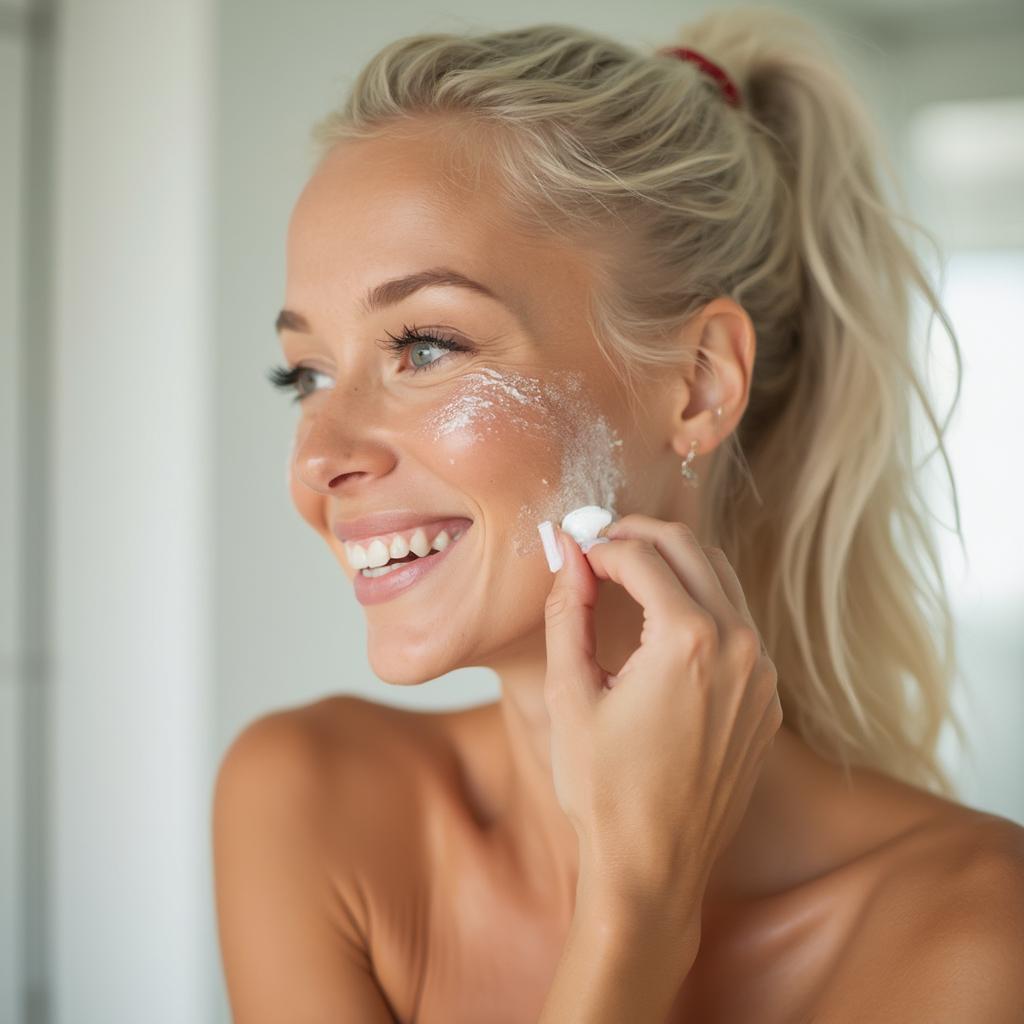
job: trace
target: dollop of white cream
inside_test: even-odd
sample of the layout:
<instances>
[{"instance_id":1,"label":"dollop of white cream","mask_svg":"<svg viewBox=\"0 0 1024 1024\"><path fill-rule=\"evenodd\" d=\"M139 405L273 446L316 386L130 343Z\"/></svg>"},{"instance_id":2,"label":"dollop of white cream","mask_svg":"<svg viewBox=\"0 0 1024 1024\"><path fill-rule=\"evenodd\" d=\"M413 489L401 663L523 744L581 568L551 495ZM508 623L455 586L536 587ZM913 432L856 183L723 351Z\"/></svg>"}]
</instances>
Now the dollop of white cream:
<instances>
[{"instance_id":1,"label":"dollop of white cream","mask_svg":"<svg viewBox=\"0 0 1024 1024\"><path fill-rule=\"evenodd\" d=\"M573 510L566 515L561 522L561 528L572 536L582 548L584 544L598 540L598 534L600 530L611 523L614 517L612 512L604 507L592 505L586 505Z\"/></svg>"}]
</instances>

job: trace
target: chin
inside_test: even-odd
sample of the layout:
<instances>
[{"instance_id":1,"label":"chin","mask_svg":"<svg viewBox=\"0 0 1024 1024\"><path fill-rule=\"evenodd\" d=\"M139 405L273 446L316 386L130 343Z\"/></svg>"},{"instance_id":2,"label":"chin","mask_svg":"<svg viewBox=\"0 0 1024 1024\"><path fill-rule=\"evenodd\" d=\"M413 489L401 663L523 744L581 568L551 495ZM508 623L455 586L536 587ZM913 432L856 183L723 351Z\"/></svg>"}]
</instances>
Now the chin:
<instances>
[{"instance_id":1,"label":"chin","mask_svg":"<svg viewBox=\"0 0 1024 1024\"><path fill-rule=\"evenodd\" d=\"M415 686L428 682L460 667L461 663L447 657L440 651L411 651L408 646L382 638L376 642L371 639L368 648L368 660L375 675L384 683L400 686Z\"/></svg>"},{"instance_id":2,"label":"chin","mask_svg":"<svg viewBox=\"0 0 1024 1024\"><path fill-rule=\"evenodd\" d=\"M371 658L371 666L376 677L386 684L407 687L418 686L439 677L444 671L436 673L424 673L410 671L408 666L393 665L389 662L387 667L377 667L377 662Z\"/></svg>"}]
</instances>

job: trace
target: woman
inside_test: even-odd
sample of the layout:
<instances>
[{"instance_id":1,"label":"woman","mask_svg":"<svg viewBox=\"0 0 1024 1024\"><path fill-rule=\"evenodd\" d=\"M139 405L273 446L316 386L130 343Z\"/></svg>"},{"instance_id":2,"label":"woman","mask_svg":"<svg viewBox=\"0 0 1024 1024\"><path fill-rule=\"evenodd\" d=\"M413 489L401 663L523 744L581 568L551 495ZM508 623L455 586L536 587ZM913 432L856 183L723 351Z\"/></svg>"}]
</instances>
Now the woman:
<instances>
[{"instance_id":1,"label":"woman","mask_svg":"<svg viewBox=\"0 0 1024 1024\"><path fill-rule=\"evenodd\" d=\"M461 666L488 665L501 679L500 701L460 712L421 714L342 695L263 717L242 731L221 763L213 809L221 954L236 1022L715 1022L1012 1021L1024 1008L1019 958L1024 929L1024 829L958 804L934 756L954 669L948 608L910 451L910 396L920 397L943 454L942 434L911 363L910 297L915 291L949 325L882 192L869 119L832 59L803 21L762 9L710 14L682 32L680 50L648 54L585 31L553 24L479 36L410 36L385 47L358 77L346 105L319 125L320 158L289 223L286 305L277 323L288 364L272 378L302 401L289 474L294 505L335 554L364 607L370 663L386 683L419 685ZM593 547L558 531L562 564L552 581L537 525L592 504L616 517Z\"/></svg>"}]
</instances>

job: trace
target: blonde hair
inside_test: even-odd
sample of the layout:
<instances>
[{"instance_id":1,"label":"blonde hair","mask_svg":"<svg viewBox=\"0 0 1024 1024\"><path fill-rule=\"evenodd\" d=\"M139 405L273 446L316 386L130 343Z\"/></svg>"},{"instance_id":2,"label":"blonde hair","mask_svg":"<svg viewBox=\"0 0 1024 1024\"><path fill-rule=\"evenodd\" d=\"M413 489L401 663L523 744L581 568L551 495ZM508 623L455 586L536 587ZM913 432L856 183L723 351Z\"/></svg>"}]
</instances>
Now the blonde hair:
<instances>
[{"instance_id":1,"label":"blonde hair","mask_svg":"<svg viewBox=\"0 0 1024 1024\"><path fill-rule=\"evenodd\" d=\"M344 104L315 125L312 138L323 156L336 142L411 131L444 131L454 185L494 171L509 212L527 229L562 234L591 259L596 280L588 312L596 342L635 398L637 383L681 362L676 333L693 313L718 295L729 295L746 309L758 333L748 409L702 481L707 544L720 545L736 569L776 667L785 721L819 753L844 766L861 765L948 795L954 791L936 756L940 732L947 721L964 737L950 698L956 671L953 625L940 563L912 457L911 394L918 396L949 476L962 545L956 488L939 424L912 359L912 296L915 290L948 333L956 357L958 402L962 358L949 320L899 225L933 237L896 211L883 195L879 165L895 180L862 103L813 27L795 15L763 8L736 8L706 15L680 32L677 44L696 49L725 69L740 89L742 106L727 106L716 84L689 62L636 49L586 30L554 24L477 35L423 34L398 39L379 51L357 77Z\"/></svg>"}]
</instances>

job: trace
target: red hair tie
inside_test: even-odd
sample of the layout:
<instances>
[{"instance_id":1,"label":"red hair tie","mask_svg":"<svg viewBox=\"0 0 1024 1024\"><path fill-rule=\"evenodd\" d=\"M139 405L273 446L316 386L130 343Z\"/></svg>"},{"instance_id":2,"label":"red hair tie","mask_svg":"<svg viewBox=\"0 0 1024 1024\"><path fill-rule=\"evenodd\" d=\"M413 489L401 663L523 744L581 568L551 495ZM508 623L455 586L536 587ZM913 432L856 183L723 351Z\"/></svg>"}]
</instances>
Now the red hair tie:
<instances>
[{"instance_id":1,"label":"red hair tie","mask_svg":"<svg viewBox=\"0 0 1024 1024\"><path fill-rule=\"evenodd\" d=\"M722 68L698 52L692 49L676 47L667 47L658 51L659 54L676 57L682 60L690 61L696 64L700 70L716 81L727 103L735 107L739 107L741 103L739 91L733 81Z\"/></svg>"}]
</instances>

